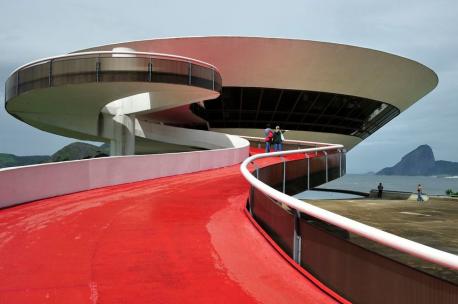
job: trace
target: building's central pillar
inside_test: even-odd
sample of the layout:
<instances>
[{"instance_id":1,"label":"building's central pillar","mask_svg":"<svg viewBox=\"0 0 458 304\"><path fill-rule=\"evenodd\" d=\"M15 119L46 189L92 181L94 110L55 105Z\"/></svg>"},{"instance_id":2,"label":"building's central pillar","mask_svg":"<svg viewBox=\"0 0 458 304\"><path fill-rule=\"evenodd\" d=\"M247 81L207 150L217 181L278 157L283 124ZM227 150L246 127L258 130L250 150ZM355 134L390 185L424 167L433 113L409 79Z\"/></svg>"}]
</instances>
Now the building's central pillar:
<instances>
[{"instance_id":1,"label":"building's central pillar","mask_svg":"<svg viewBox=\"0 0 458 304\"><path fill-rule=\"evenodd\" d=\"M116 115L112 118L113 120L113 139L111 140L110 153L111 156L130 155L135 155L135 115Z\"/></svg>"}]
</instances>

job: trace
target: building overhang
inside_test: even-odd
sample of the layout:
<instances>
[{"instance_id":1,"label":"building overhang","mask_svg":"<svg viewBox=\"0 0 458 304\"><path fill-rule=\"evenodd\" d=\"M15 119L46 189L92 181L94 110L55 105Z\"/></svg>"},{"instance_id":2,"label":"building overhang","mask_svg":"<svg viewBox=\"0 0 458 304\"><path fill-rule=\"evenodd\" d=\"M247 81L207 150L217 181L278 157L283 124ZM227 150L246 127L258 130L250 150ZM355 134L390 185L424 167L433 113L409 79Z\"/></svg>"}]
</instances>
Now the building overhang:
<instances>
[{"instance_id":1,"label":"building overhang","mask_svg":"<svg viewBox=\"0 0 458 304\"><path fill-rule=\"evenodd\" d=\"M153 52L168 53L193 58L210 63L220 70L224 87L253 87L298 90L334 93L370 99L390 104L402 111L434 89L438 82L438 77L431 69L415 61L396 55L361 47L331 43L304 40L252 37L234 37L217 36L211 37L168 38L126 42L101 46L80 51L106 51L118 48L126 48L141 52Z\"/></svg>"}]
</instances>

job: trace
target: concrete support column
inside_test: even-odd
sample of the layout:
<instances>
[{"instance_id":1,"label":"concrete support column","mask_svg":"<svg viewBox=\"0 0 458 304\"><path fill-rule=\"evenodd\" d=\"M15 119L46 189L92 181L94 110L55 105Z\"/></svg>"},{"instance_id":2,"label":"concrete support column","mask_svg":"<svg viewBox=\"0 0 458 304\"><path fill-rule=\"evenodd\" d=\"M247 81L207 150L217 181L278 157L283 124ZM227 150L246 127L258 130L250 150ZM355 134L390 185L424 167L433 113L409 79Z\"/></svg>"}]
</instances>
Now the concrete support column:
<instances>
[{"instance_id":1,"label":"concrete support column","mask_svg":"<svg viewBox=\"0 0 458 304\"><path fill-rule=\"evenodd\" d=\"M116 115L112 117L113 123L113 139L111 140L110 155L113 156L127 155L131 155L135 154L135 115Z\"/></svg>"}]
</instances>

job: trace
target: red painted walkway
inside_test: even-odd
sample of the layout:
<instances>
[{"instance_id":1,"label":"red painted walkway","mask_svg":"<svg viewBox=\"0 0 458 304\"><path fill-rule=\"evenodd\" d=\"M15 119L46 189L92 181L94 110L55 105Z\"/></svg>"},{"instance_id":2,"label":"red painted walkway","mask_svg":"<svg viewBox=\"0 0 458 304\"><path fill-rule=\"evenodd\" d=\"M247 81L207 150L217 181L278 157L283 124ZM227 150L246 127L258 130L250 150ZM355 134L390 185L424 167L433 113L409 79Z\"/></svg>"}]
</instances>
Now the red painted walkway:
<instances>
[{"instance_id":1,"label":"red painted walkway","mask_svg":"<svg viewBox=\"0 0 458 304\"><path fill-rule=\"evenodd\" d=\"M105 188L48 199L0 211L0 303L252 303L329 303L335 301L308 280L279 254L259 232L244 213L243 208L247 197L248 187L237 166Z\"/></svg>"}]
</instances>

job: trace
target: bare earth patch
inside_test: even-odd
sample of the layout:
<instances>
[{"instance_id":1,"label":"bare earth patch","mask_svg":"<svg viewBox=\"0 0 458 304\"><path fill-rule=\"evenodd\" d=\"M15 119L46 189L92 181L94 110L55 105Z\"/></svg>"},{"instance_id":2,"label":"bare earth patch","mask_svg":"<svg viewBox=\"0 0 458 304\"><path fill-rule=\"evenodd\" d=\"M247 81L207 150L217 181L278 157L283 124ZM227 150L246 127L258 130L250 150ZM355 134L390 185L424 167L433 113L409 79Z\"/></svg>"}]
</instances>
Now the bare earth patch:
<instances>
[{"instance_id":1,"label":"bare earth patch","mask_svg":"<svg viewBox=\"0 0 458 304\"><path fill-rule=\"evenodd\" d=\"M420 204L414 201L402 200L384 200L368 199L346 200L306 200L311 204L380 229L417 242L458 255L458 200L432 197L428 202ZM458 284L458 272L426 262L383 246L356 235L350 233L350 241L358 245L416 268L420 270L443 278Z\"/></svg>"}]
</instances>

